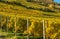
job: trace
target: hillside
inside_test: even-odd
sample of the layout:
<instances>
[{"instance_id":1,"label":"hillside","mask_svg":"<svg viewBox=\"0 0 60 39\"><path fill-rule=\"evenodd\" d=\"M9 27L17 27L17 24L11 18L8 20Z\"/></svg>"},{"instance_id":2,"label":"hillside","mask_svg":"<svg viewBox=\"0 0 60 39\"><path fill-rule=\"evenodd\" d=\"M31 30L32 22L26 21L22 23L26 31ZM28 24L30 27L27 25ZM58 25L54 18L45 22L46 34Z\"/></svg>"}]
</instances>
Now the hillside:
<instances>
[{"instance_id":1,"label":"hillside","mask_svg":"<svg viewBox=\"0 0 60 39\"><path fill-rule=\"evenodd\" d=\"M29 0L29 2L26 0L2 0L4 1L1 0L0 3L0 32L2 37L4 37L4 39L28 39L26 38L33 39L43 39L43 25L45 26L45 30L46 34L45 32L46 36L46 39L60 39L59 35L60 36L59 32L60 34L60 26L59 28L60 24L60 21L59 23L60 17L60 8L59 10L60 7L56 6L58 5L54 3L53 4L49 3L47 4L41 3L37 1L34 1L30 2ZM43 23L42 21L45 20L44 24Z\"/></svg>"},{"instance_id":2,"label":"hillside","mask_svg":"<svg viewBox=\"0 0 60 39\"><path fill-rule=\"evenodd\" d=\"M45 6L39 5L38 4L29 3L27 2L27 3L25 3L22 1L23 2L17 3L17 2L14 2L14 3L7 3L5 2L4 4L3 2L0 2L0 10L1 12L7 12L8 13L9 12L9 13L22 14L26 16L33 16L33 17L60 17L59 15L60 13L59 13L59 10L53 9L53 8L50 9L48 6L47 8ZM16 11L16 10L18 10ZM29 13L28 13L29 12ZM28 15L27 15L28 14Z\"/></svg>"}]
</instances>

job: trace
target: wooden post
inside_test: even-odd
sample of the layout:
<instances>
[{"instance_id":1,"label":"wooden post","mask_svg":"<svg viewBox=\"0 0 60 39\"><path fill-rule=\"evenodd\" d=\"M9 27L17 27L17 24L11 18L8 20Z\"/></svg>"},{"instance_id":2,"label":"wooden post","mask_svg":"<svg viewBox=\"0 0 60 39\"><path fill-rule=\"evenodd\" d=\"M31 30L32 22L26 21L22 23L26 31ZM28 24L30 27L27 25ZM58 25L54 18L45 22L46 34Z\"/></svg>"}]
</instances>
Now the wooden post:
<instances>
[{"instance_id":1,"label":"wooden post","mask_svg":"<svg viewBox=\"0 0 60 39\"><path fill-rule=\"evenodd\" d=\"M45 21L43 19L43 39L45 39Z\"/></svg>"},{"instance_id":2,"label":"wooden post","mask_svg":"<svg viewBox=\"0 0 60 39\"><path fill-rule=\"evenodd\" d=\"M28 31L29 21L28 23L29 20L27 18L27 33ZM29 39L29 35L27 35L27 39Z\"/></svg>"},{"instance_id":3,"label":"wooden post","mask_svg":"<svg viewBox=\"0 0 60 39\"><path fill-rule=\"evenodd\" d=\"M16 28L17 24L16 26L17 20L17 18L15 14L14 21L14 29L15 27L14 31L15 35L15 39L17 39L16 36Z\"/></svg>"}]
</instances>

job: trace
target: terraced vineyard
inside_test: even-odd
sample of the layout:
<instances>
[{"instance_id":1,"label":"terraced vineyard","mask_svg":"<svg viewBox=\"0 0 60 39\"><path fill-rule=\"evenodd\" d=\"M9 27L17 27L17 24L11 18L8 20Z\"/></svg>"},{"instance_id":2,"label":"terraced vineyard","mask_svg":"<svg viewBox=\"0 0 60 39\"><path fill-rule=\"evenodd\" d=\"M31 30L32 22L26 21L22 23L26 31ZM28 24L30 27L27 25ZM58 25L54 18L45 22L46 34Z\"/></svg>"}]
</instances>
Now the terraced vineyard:
<instances>
[{"instance_id":1,"label":"terraced vineyard","mask_svg":"<svg viewBox=\"0 0 60 39\"><path fill-rule=\"evenodd\" d=\"M52 8L41 5L34 3L27 2L26 0L18 0L20 1L9 2L1 1L0 4L0 38L7 39L60 39L60 26L59 28L60 25L60 21L59 23L60 17L60 10L59 10Z\"/></svg>"}]
</instances>

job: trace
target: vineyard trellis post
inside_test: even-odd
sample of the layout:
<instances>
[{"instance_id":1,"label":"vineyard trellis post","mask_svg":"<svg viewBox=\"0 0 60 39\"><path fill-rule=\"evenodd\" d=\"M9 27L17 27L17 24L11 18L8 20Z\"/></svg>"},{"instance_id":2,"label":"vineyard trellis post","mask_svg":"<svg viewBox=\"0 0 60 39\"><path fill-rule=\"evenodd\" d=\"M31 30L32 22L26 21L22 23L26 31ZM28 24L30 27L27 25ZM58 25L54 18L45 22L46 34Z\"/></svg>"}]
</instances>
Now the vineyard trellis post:
<instances>
[{"instance_id":1,"label":"vineyard trellis post","mask_svg":"<svg viewBox=\"0 0 60 39\"><path fill-rule=\"evenodd\" d=\"M45 20L43 20L43 39L45 39Z\"/></svg>"},{"instance_id":2,"label":"vineyard trellis post","mask_svg":"<svg viewBox=\"0 0 60 39\"><path fill-rule=\"evenodd\" d=\"M28 31L29 21L28 23L29 19L27 19L27 33ZM27 39L29 39L29 35L27 35Z\"/></svg>"}]
</instances>

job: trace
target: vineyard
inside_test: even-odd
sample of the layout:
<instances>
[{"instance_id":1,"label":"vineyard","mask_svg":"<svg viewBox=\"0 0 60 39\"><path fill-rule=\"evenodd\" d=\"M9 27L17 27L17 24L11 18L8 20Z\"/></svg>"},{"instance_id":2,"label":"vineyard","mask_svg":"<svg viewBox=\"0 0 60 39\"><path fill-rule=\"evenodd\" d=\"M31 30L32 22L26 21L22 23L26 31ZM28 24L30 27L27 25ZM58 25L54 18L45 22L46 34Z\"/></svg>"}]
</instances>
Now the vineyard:
<instances>
[{"instance_id":1,"label":"vineyard","mask_svg":"<svg viewBox=\"0 0 60 39\"><path fill-rule=\"evenodd\" d=\"M11 17L12 16L8 16L0 15L0 35L3 36L4 39L28 39L26 38L31 39L43 39L43 20L41 19L36 21L36 18L35 20L33 19L27 19L13 16ZM47 20L44 19L45 33L46 39L59 39L60 37L59 38L60 34L59 35L60 31L60 27L58 26L60 26L60 22L59 21L60 19L55 19L53 20L54 19L50 20L51 19ZM57 36L58 36L58 37L57 38Z\"/></svg>"},{"instance_id":2,"label":"vineyard","mask_svg":"<svg viewBox=\"0 0 60 39\"><path fill-rule=\"evenodd\" d=\"M37 3L32 3L25 1L27 0L23 0L13 1L13 2L9 0L10 1L5 2L7 1L1 1L0 4L0 38L3 39L60 39L60 21L59 23L60 17L60 10L58 10L52 7L47 7L43 5L39 5L38 3L36 4Z\"/></svg>"}]
</instances>

